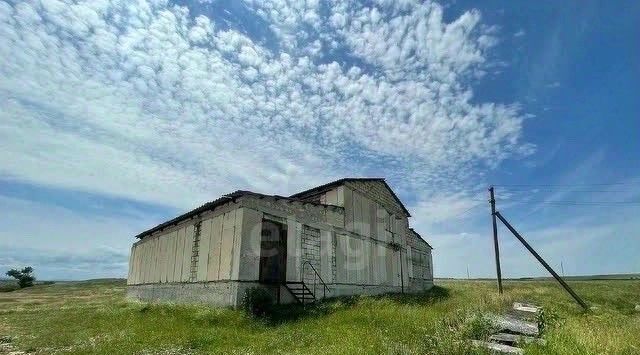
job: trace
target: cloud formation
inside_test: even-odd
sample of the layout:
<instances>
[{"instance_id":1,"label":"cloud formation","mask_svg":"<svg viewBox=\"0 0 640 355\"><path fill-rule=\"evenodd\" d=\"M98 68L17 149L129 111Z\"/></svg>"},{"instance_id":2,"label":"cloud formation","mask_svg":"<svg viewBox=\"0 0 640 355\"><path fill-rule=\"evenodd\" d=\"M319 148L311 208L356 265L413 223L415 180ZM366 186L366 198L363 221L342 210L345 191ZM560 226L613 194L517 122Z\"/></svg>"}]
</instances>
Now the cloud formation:
<instances>
[{"instance_id":1,"label":"cloud formation","mask_svg":"<svg viewBox=\"0 0 640 355\"><path fill-rule=\"evenodd\" d=\"M185 208L238 187L285 194L342 175L383 175L413 191L435 184L460 182L474 174L474 168L531 150L520 146L523 117L517 105L476 102L472 88L473 81L483 76L490 49L496 44L496 29L482 24L480 12L470 10L447 24L441 6L435 3L374 1L369 7L336 0L324 5L318 2L248 1L241 4L246 12L266 21L273 38L235 28L211 14L193 15L199 4L176 5L165 1L82 1L36 0L20 2L0 2L0 105L0 172L4 177L66 188L95 192Z\"/></svg>"}]
</instances>

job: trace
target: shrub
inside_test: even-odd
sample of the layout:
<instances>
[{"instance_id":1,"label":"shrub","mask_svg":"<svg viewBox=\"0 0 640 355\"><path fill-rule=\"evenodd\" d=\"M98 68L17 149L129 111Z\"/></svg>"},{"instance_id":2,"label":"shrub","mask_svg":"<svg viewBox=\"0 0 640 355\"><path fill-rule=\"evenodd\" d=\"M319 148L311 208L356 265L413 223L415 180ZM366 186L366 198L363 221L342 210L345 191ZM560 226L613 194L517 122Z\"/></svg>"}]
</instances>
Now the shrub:
<instances>
[{"instance_id":1,"label":"shrub","mask_svg":"<svg viewBox=\"0 0 640 355\"><path fill-rule=\"evenodd\" d=\"M33 269L30 265L21 270L13 269L6 272L6 275L15 278L18 282L19 287L22 288L29 287L33 286L33 282L35 281L35 277L32 275Z\"/></svg>"},{"instance_id":2,"label":"shrub","mask_svg":"<svg viewBox=\"0 0 640 355\"><path fill-rule=\"evenodd\" d=\"M263 288L257 287L253 287L246 291L242 301L242 307L244 311L253 316L258 317L263 317L267 315L271 309L274 303L273 297L269 291Z\"/></svg>"},{"instance_id":3,"label":"shrub","mask_svg":"<svg viewBox=\"0 0 640 355\"><path fill-rule=\"evenodd\" d=\"M463 333L467 338L481 340L485 340L494 330L490 320L481 314L475 314L466 320L462 328Z\"/></svg>"}]
</instances>

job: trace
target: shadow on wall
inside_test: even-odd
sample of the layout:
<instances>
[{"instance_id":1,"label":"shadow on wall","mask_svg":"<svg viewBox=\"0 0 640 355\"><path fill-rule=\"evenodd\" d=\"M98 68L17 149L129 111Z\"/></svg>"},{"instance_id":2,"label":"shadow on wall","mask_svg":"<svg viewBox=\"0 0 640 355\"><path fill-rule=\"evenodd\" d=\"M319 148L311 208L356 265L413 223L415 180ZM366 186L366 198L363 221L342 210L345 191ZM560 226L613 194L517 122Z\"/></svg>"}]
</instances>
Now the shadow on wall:
<instances>
[{"instance_id":1,"label":"shadow on wall","mask_svg":"<svg viewBox=\"0 0 640 355\"><path fill-rule=\"evenodd\" d=\"M371 296L361 296L359 295L331 298L310 304L304 306L300 304L272 305L259 316L253 317L257 320L266 322L267 325L277 326L283 323L290 322L294 322L309 318L314 318L326 316L338 311L345 310L352 308L358 304L367 300L389 300L398 304L421 305L428 305L443 301L451 296L448 289L438 286L434 286L429 290L422 293L406 294L390 294Z\"/></svg>"}]
</instances>

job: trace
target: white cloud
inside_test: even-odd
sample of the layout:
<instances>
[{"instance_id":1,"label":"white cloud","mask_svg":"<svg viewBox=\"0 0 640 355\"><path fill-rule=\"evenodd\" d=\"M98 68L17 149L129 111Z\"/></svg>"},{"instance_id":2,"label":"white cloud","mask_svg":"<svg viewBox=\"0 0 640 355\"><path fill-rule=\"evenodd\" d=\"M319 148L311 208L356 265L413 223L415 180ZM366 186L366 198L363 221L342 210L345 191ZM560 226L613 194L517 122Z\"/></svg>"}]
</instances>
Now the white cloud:
<instances>
[{"instance_id":1,"label":"white cloud","mask_svg":"<svg viewBox=\"0 0 640 355\"><path fill-rule=\"evenodd\" d=\"M387 176L403 196L416 195L415 209L416 221L426 220L426 231L477 203L475 195L461 192L470 186L469 178L509 157L531 150L520 142L524 117L517 105L480 102L474 98L473 81L483 73L497 39L496 29L483 24L481 14L473 9L446 23L442 6L432 2L377 1L368 6L335 0L324 11L318 1L248 1L242 5L265 20L278 43L271 45L205 15L193 16L186 7L173 5L164 0L108 1L35 0L0 4L0 176L26 182L127 198L186 209L238 188L283 195L341 176L366 175ZM43 253L57 253L55 246L79 240L74 256L93 255L92 245L114 245L109 235L128 236L158 221L87 221L67 211L46 212L31 205L17 210L11 217L25 225L38 218L30 208L55 217L40 224L59 234L51 238L42 230L28 232L30 242L47 241ZM9 232L0 241L8 247L18 242ZM125 225L124 230L113 230L112 225ZM80 227L69 234L68 224ZM98 230L89 240L82 237ZM129 245L125 238L116 245Z\"/></svg>"},{"instance_id":2,"label":"white cloud","mask_svg":"<svg viewBox=\"0 0 640 355\"><path fill-rule=\"evenodd\" d=\"M435 3L379 3L368 7L335 0L330 14L322 14L318 1L294 2L276 1L250 2L246 4L267 21L280 42L276 49L267 47L247 34L217 26L215 19L202 15L192 18L187 8L170 5L165 1L31 1L15 3L0 2L0 101L4 108L0 114L0 174L14 179L129 198L185 208L237 188L284 194L342 175L385 175L410 192L437 185L464 184L477 168L519 154L523 117L518 106L477 102L473 99L472 74L481 71L495 42L495 30L481 23L481 15L473 9L448 23L443 20L443 8Z\"/></svg>"}]
</instances>

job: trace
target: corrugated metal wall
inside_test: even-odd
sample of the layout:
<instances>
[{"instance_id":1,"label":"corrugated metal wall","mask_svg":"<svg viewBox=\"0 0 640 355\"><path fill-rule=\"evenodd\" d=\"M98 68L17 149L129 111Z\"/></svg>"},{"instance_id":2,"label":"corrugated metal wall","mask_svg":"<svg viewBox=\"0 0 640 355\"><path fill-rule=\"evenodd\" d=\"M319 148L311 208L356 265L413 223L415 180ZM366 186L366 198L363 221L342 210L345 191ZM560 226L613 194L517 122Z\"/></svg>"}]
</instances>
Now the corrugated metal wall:
<instances>
[{"instance_id":1,"label":"corrugated metal wall","mask_svg":"<svg viewBox=\"0 0 640 355\"><path fill-rule=\"evenodd\" d=\"M335 282L339 283L365 285L376 285L401 286L400 258L400 252L394 250L385 243L377 242L373 240L345 234L336 234L336 278Z\"/></svg>"},{"instance_id":2,"label":"corrugated metal wall","mask_svg":"<svg viewBox=\"0 0 640 355\"><path fill-rule=\"evenodd\" d=\"M241 233L243 209L235 209L228 212L203 220L200 225L199 241L197 250L194 254L194 240L196 228L194 224L185 225L161 235L148 237L132 247L130 261L128 284L166 283L175 282L229 280L238 278L239 260L239 250L241 243ZM195 280L191 280L192 262L192 257L196 257L195 270Z\"/></svg>"}]
</instances>

